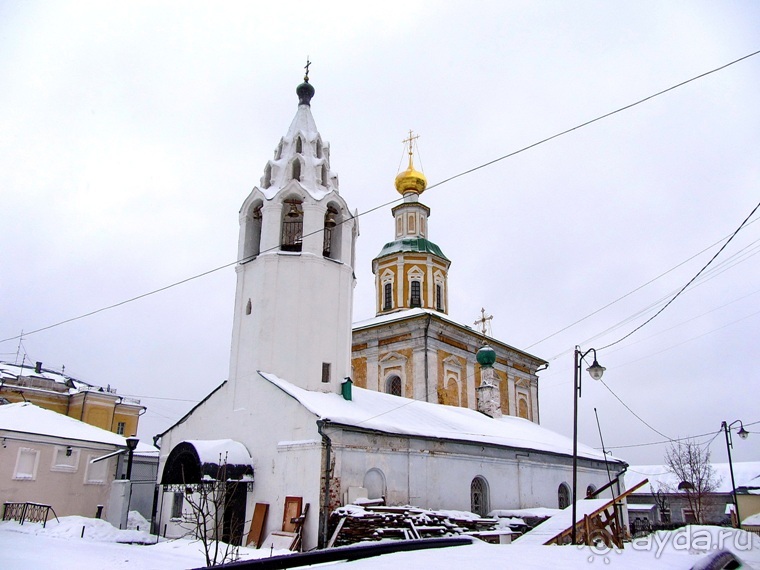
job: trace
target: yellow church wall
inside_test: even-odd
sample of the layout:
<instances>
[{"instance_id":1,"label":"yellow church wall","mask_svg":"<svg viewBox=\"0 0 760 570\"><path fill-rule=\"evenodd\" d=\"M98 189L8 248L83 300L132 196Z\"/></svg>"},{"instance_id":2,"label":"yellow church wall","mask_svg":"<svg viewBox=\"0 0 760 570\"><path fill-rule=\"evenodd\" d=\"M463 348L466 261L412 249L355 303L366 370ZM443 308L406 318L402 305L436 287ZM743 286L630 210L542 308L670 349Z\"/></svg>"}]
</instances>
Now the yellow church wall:
<instances>
[{"instance_id":1,"label":"yellow church wall","mask_svg":"<svg viewBox=\"0 0 760 570\"><path fill-rule=\"evenodd\" d=\"M438 401L442 404L464 407L468 407L467 374L466 360L449 352L437 350L437 374L438 380L437 385ZM451 357L459 364L460 372L458 379L458 383L452 383L450 377L446 376L445 361Z\"/></svg>"},{"instance_id":2,"label":"yellow church wall","mask_svg":"<svg viewBox=\"0 0 760 570\"><path fill-rule=\"evenodd\" d=\"M352 379L355 386L362 388L367 388L367 357L356 357L352 359ZM355 347L354 350L360 350ZM366 344L363 345L366 349Z\"/></svg>"},{"instance_id":3,"label":"yellow church wall","mask_svg":"<svg viewBox=\"0 0 760 570\"><path fill-rule=\"evenodd\" d=\"M507 375L506 373L503 373L497 370L496 372L499 379L501 410L504 415L509 415L509 387Z\"/></svg>"}]
</instances>

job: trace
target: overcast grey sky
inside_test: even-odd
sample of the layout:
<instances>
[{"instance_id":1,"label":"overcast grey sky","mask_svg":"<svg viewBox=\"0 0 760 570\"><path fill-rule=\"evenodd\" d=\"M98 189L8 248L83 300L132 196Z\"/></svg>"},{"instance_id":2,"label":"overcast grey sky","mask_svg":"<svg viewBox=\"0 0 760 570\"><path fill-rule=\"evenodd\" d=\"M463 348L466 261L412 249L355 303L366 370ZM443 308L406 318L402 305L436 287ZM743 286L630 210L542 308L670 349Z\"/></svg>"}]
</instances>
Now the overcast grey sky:
<instances>
[{"instance_id":1,"label":"overcast grey sky","mask_svg":"<svg viewBox=\"0 0 760 570\"><path fill-rule=\"evenodd\" d=\"M0 338L7 338L107 306L234 261L237 252L238 210L294 116L306 55L312 60L313 113L323 138L329 141L342 195L360 213L397 197L393 184L409 128L418 133L422 167L431 184L555 134L760 49L760 4L751 2L379 2L13 2L0 0L0 190L4 212L0 241ZM760 200L760 56L755 56L648 102L426 192L421 200L431 208L430 235L450 259L450 316L471 325L483 306L493 317L493 336L550 361L540 380L541 425L572 434L572 347L603 347L632 330L699 270ZM641 331L599 354L607 385L648 424L670 438L718 432L722 420L760 421L757 336L760 293L760 224L750 223L725 250L708 274ZM113 386L148 405L139 436L146 439L169 426L227 376L235 271L228 268L153 296L25 338L20 353L89 382ZM631 463L661 463L665 445L618 448L664 440L630 413L606 388L585 376L580 415L582 441L600 446L593 409L597 407L606 445ZM374 316L371 260L394 235L389 206L360 218L354 321ZM734 444L735 460L756 460L760 454L760 422L749 439ZM669 273L573 327L561 330L671 269ZM0 342L0 359L15 361L19 341ZM727 460L721 435L712 443L713 461Z\"/></svg>"}]
</instances>

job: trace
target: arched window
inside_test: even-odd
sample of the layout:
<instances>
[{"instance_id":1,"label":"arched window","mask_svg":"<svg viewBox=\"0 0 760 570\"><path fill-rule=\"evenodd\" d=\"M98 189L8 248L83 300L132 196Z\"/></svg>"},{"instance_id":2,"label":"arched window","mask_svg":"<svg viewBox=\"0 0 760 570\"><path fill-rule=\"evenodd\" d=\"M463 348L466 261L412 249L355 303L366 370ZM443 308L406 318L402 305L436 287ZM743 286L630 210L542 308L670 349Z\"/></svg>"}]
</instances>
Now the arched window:
<instances>
[{"instance_id":1,"label":"arched window","mask_svg":"<svg viewBox=\"0 0 760 570\"><path fill-rule=\"evenodd\" d=\"M386 381L386 392L391 395L400 396L402 395L402 385L400 377L395 375L389 377Z\"/></svg>"},{"instance_id":2,"label":"arched window","mask_svg":"<svg viewBox=\"0 0 760 570\"><path fill-rule=\"evenodd\" d=\"M362 486L367 490L368 499L378 499L386 497L386 482L384 474L379 468L372 468L365 474Z\"/></svg>"},{"instance_id":3,"label":"arched window","mask_svg":"<svg viewBox=\"0 0 760 570\"><path fill-rule=\"evenodd\" d=\"M327 166L323 164L321 168L321 182L323 186L327 187L328 185L328 171Z\"/></svg>"},{"instance_id":4,"label":"arched window","mask_svg":"<svg viewBox=\"0 0 760 570\"><path fill-rule=\"evenodd\" d=\"M421 307L421 286L420 281L414 279L411 283L411 290L410 307Z\"/></svg>"},{"instance_id":5,"label":"arched window","mask_svg":"<svg viewBox=\"0 0 760 570\"><path fill-rule=\"evenodd\" d=\"M248 216L246 217L245 226L245 236L244 249L243 253L244 257L243 262L251 260L260 253L260 247L262 224L262 206L260 203L253 205Z\"/></svg>"},{"instance_id":6,"label":"arched window","mask_svg":"<svg viewBox=\"0 0 760 570\"><path fill-rule=\"evenodd\" d=\"M295 199L291 199L284 202L282 225L281 246L281 251L287 251L300 252L302 248L303 220L303 213L300 200Z\"/></svg>"},{"instance_id":7,"label":"arched window","mask_svg":"<svg viewBox=\"0 0 760 570\"><path fill-rule=\"evenodd\" d=\"M482 476L477 476L472 480L470 489L471 505L471 512L475 513L482 517L486 516L490 510L489 506L488 487L487 481Z\"/></svg>"},{"instance_id":8,"label":"arched window","mask_svg":"<svg viewBox=\"0 0 760 570\"><path fill-rule=\"evenodd\" d=\"M529 419L528 416L528 410L527 401L525 398L521 397L518 402L518 416L525 419Z\"/></svg>"},{"instance_id":9,"label":"arched window","mask_svg":"<svg viewBox=\"0 0 760 570\"><path fill-rule=\"evenodd\" d=\"M301 137L297 137L296 142L296 147L295 152L299 154L303 152L303 145Z\"/></svg>"},{"instance_id":10,"label":"arched window","mask_svg":"<svg viewBox=\"0 0 760 570\"><path fill-rule=\"evenodd\" d=\"M322 152L322 144L321 140L318 139L316 142L316 157L318 158L322 158L323 153Z\"/></svg>"},{"instance_id":11,"label":"arched window","mask_svg":"<svg viewBox=\"0 0 760 570\"><path fill-rule=\"evenodd\" d=\"M586 497L589 498L593 497L593 496L596 491L596 487L592 484L591 484L587 486L586 493Z\"/></svg>"},{"instance_id":12,"label":"arched window","mask_svg":"<svg viewBox=\"0 0 760 570\"><path fill-rule=\"evenodd\" d=\"M436 310L443 312L443 300L442 285L440 284L436 284Z\"/></svg>"},{"instance_id":13,"label":"arched window","mask_svg":"<svg viewBox=\"0 0 760 570\"><path fill-rule=\"evenodd\" d=\"M569 486L564 482L559 485L558 491L558 508L563 509L570 505L571 497L571 492Z\"/></svg>"},{"instance_id":14,"label":"arched window","mask_svg":"<svg viewBox=\"0 0 760 570\"><path fill-rule=\"evenodd\" d=\"M340 259L341 251L341 247L342 225L340 215L335 206L329 206L325 214L324 223L323 250L323 256L335 259Z\"/></svg>"},{"instance_id":15,"label":"arched window","mask_svg":"<svg viewBox=\"0 0 760 570\"><path fill-rule=\"evenodd\" d=\"M383 310L389 310L393 308L393 301L392 303L393 298L392 283L386 282L383 287Z\"/></svg>"},{"instance_id":16,"label":"arched window","mask_svg":"<svg viewBox=\"0 0 760 570\"><path fill-rule=\"evenodd\" d=\"M292 166L292 179L297 181L301 181L301 165L300 161L297 159L293 161Z\"/></svg>"}]
</instances>

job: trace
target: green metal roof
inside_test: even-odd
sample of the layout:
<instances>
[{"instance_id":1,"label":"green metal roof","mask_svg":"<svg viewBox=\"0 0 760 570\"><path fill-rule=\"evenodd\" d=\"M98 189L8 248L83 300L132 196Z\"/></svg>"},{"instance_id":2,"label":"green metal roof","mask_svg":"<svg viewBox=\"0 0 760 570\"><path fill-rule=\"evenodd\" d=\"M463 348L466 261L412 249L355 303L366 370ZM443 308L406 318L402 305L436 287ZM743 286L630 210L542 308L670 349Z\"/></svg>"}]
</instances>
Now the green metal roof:
<instances>
[{"instance_id":1,"label":"green metal roof","mask_svg":"<svg viewBox=\"0 0 760 570\"><path fill-rule=\"evenodd\" d=\"M424 238L404 238L406 239L397 240L387 243L376 257L379 258L392 254L402 252L412 252L429 253L437 256L447 261L448 259L437 245L430 241Z\"/></svg>"}]
</instances>

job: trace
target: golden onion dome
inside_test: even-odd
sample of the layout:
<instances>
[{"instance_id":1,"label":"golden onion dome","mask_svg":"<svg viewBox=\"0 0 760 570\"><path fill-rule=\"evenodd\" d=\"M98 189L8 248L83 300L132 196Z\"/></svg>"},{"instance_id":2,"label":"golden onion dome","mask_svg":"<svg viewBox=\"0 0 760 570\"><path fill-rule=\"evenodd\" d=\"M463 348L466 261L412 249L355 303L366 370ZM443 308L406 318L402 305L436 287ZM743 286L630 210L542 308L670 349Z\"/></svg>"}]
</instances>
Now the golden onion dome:
<instances>
[{"instance_id":1,"label":"golden onion dome","mask_svg":"<svg viewBox=\"0 0 760 570\"><path fill-rule=\"evenodd\" d=\"M395 179L395 186L398 192L403 195L412 192L412 193L421 194L425 189L427 185L427 180L424 174L414 169L411 164L408 169L398 174Z\"/></svg>"},{"instance_id":2,"label":"golden onion dome","mask_svg":"<svg viewBox=\"0 0 760 570\"><path fill-rule=\"evenodd\" d=\"M409 164L407 169L396 176L395 181L395 186L398 192L403 195L410 193L420 194L426 189L427 183L427 179L423 173L415 169L413 163L413 156L412 143L418 136L413 136L411 130L409 137L404 142L409 144L408 148L409 158Z\"/></svg>"}]
</instances>

